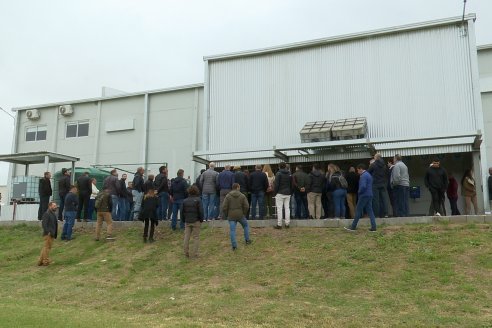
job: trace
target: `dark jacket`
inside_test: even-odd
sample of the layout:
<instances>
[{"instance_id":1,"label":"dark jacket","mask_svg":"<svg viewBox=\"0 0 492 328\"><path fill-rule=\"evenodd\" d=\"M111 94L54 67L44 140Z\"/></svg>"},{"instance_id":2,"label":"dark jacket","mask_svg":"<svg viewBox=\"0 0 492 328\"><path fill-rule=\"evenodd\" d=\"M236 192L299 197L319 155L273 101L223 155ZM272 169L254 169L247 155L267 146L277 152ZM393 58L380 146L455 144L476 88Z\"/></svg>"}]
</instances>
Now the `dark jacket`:
<instances>
[{"instance_id":1,"label":"dark jacket","mask_svg":"<svg viewBox=\"0 0 492 328\"><path fill-rule=\"evenodd\" d=\"M342 188L340 180L340 178L342 175L343 174L339 171L334 173L333 174L331 178L331 183L330 181L331 188L329 189L334 190L340 189Z\"/></svg>"},{"instance_id":2,"label":"dark jacket","mask_svg":"<svg viewBox=\"0 0 492 328\"><path fill-rule=\"evenodd\" d=\"M489 194L489 200L492 200L492 175L489 175L487 182ZM450 181L451 183L451 178L449 179Z\"/></svg>"},{"instance_id":3,"label":"dark jacket","mask_svg":"<svg viewBox=\"0 0 492 328\"><path fill-rule=\"evenodd\" d=\"M126 194L127 199L130 204L133 204L133 193L132 195L133 188L128 187L126 188L127 194Z\"/></svg>"},{"instance_id":4,"label":"dark jacket","mask_svg":"<svg viewBox=\"0 0 492 328\"><path fill-rule=\"evenodd\" d=\"M388 178L387 167L383 159L379 158L380 159L375 160L369 167L367 171L372 175L373 181L373 186L377 186L379 187L383 186L386 187Z\"/></svg>"},{"instance_id":5,"label":"dark jacket","mask_svg":"<svg viewBox=\"0 0 492 328\"><path fill-rule=\"evenodd\" d=\"M57 217L55 213L49 209L42 215L42 220L43 236L50 234L50 236L56 239L57 237L58 224L57 223Z\"/></svg>"},{"instance_id":6,"label":"dark jacket","mask_svg":"<svg viewBox=\"0 0 492 328\"><path fill-rule=\"evenodd\" d=\"M308 190L309 192L318 193L322 193L325 183L325 178L323 174L318 170L314 170L309 174L310 180L310 184L309 182Z\"/></svg>"},{"instance_id":7,"label":"dark jacket","mask_svg":"<svg viewBox=\"0 0 492 328\"><path fill-rule=\"evenodd\" d=\"M306 191L309 185L309 175L303 171L301 170L297 170L293 175L293 181L294 187L296 191L300 191L301 188L305 188L305 192Z\"/></svg>"},{"instance_id":8,"label":"dark jacket","mask_svg":"<svg viewBox=\"0 0 492 328\"><path fill-rule=\"evenodd\" d=\"M104 181L103 182L103 189L109 189L109 193L112 195L118 195L119 183L117 176L111 175L107 177L106 177Z\"/></svg>"},{"instance_id":9,"label":"dark jacket","mask_svg":"<svg viewBox=\"0 0 492 328\"><path fill-rule=\"evenodd\" d=\"M253 193L260 192L260 191L265 192L268 188L268 180L267 176L264 172L257 170L256 170L250 174L249 181L249 191Z\"/></svg>"},{"instance_id":10,"label":"dark jacket","mask_svg":"<svg viewBox=\"0 0 492 328\"><path fill-rule=\"evenodd\" d=\"M68 193L70 190L71 183L70 176L68 175L63 175L58 182L58 192L60 196L64 198Z\"/></svg>"},{"instance_id":11,"label":"dark jacket","mask_svg":"<svg viewBox=\"0 0 492 328\"><path fill-rule=\"evenodd\" d=\"M445 170L441 167L437 165L432 165L427 169L424 180L426 188L432 189L439 190L443 192L447 190L448 184L449 183L447 174Z\"/></svg>"},{"instance_id":12,"label":"dark jacket","mask_svg":"<svg viewBox=\"0 0 492 328\"><path fill-rule=\"evenodd\" d=\"M136 172L134 176L133 183L133 189L139 192L143 192L144 181L143 177L140 173Z\"/></svg>"},{"instance_id":13,"label":"dark jacket","mask_svg":"<svg viewBox=\"0 0 492 328\"><path fill-rule=\"evenodd\" d=\"M277 172L275 179L275 193L285 195L291 195L293 190L292 177L291 172L286 169L282 169Z\"/></svg>"},{"instance_id":14,"label":"dark jacket","mask_svg":"<svg viewBox=\"0 0 492 328\"><path fill-rule=\"evenodd\" d=\"M144 193L147 193L149 189L154 189L154 181L149 179L147 179L144 184L142 189Z\"/></svg>"},{"instance_id":15,"label":"dark jacket","mask_svg":"<svg viewBox=\"0 0 492 328\"><path fill-rule=\"evenodd\" d=\"M458 198L458 184L457 180L453 177L449 177L449 182L447 190L447 197L452 200L457 200Z\"/></svg>"},{"instance_id":16,"label":"dark jacket","mask_svg":"<svg viewBox=\"0 0 492 328\"><path fill-rule=\"evenodd\" d=\"M217 188L220 190L231 190L232 188L232 184L235 183L234 178L234 173L229 170L225 170L220 173L219 174L217 178Z\"/></svg>"},{"instance_id":17,"label":"dark jacket","mask_svg":"<svg viewBox=\"0 0 492 328\"><path fill-rule=\"evenodd\" d=\"M78 190L80 195L90 195L92 192L92 187L91 178L87 175L81 175L77 180L77 184Z\"/></svg>"},{"instance_id":18,"label":"dark jacket","mask_svg":"<svg viewBox=\"0 0 492 328\"><path fill-rule=\"evenodd\" d=\"M194 223L197 221L203 222L203 207L201 203L200 197L194 196L190 196L183 201L182 208L182 215L186 223Z\"/></svg>"},{"instance_id":19,"label":"dark jacket","mask_svg":"<svg viewBox=\"0 0 492 328\"><path fill-rule=\"evenodd\" d=\"M39 186L38 193L39 191L39 196L52 196L52 190L51 183L50 179L47 179L43 177L39 181Z\"/></svg>"},{"instance_id":20,"label":"dark jacket","mask_svg":"<svg viewBox=\"0 0 492 328\"><path fill-rule=\"evenodd\" d=\"M185 199L187 196L187 192L188 184L186 180L182 177L178 176L178 177L172 179L171 182L171 186L170 193L174 200L178 200Z\"/></svg>"},{"instance_id":21,"label":"dark jacket","mask_svg":"<svg viewBox=\"0 0 492 328\"><path fill-rule=\"evenodd\" d=\"M245 195L238 190L233 190L227 194L224 200L223 205L223 210L225 217L229 220L234 220L238 221L246 217L249 209L249 204Z\"/></svg>"},{"instance_id":22,"label":"dark jacket","mask_svg":"<svg viewBox=\"0 0 492 328\"><path fill-rule=\"evenodd\" d=\"M154 189L155 189L157 193L165 192L169 193L169 189L167 175L160 173L155 177L154 184Z\"/></svg>"},{"instance_id":23,"label":"dark jacket","mask_svg":"<svg viewBox=\"0 0 492 328\"><path fill-rule=\"evenodd\" d=\"M234 181L240 185L240 192L245 193L248 191L248 178L245 173L244 173L241 171L236 171L234 174Z\"/></svg>"},{"instance_id":24,"label":"dark jacket","mask_svg":"<svg viewBox=\"0 0 492 328\"><path fill-rule=\"evenodd\" d=\"M140 219L148 219L157 220L157 208L159 204L159 198L154 196L150 197L144 196L141 207L140 215Z\"/></svg>"},{"instance_id":25,"label":"dark jacket","mask_svg":"<svg viewBox=\"0 0 492 328\"><path fill-rule=\"evenodd\" d=\"M66 211L77 211L79 203L78 200L78 196L75 194L71 192L70 192L65 196L64 209Z\"/></svg>"},{"instance_id":26,"label":"dark jacket","mask_svg":"<svg viewBox=\"0 0 492 328\"><path fill-rule=\"evenodd\" d=\"M118 182L118 196L122 198L126 198L128 197L128 193L126 184L126 180L120 179Z\"/></svg>"},{"instance_id":27,"label":"dark jacket","mask_svg":"<svg viewBox=\"0 0 492 328\"><path fill-rule=\"evenodd\" d=\"M104 191L100 191L96 197L95 208L96 208L98 212L111 212L113 204L112 203L112 199L110 193L107 192L103 190Z\"/></svg>"},{"instance_id":28,"label":"dark jacket","mask_svg":"<svg viewBox=\"0 0 492 328\"><path fill-rule=\"evenodd\" d=\"M214 170L213 168L210 168L200 175L200 188L203 194L215 194L217 190L217 177L219 173Z\"/></svg>"},{"instance_id":29,"label":"dark jacket","mask_svg":"<svg viewBox=\"0 0 492 328\"><path fill-rule=\"evenodd\" d=\"M359 176L357 173L353 172L348 172L345 178L347 181L348 188L347 189L347 193L352 194L356 194L359 190Z\"/></svg>"}]
</instances>

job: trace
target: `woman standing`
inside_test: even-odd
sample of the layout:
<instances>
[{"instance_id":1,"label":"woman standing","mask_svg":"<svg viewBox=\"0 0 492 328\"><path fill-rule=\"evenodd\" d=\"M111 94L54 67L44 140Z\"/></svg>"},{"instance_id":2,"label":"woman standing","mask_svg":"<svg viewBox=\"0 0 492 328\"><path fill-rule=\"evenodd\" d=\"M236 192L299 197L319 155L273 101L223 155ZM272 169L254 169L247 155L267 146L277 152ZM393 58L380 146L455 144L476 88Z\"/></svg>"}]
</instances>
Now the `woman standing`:
<instances>
[{"instance_id":1,"label":"woman standing","mask_svg":"<svg viewBox=\"0 0 492 328\"><path fill-rule=\"evenodd\" d=\"M467 169L464 174L461 180L462 194L465 199L465 215L470 214L471 204L473 204L474 210L474 214L477 215L478 213L478 206L477 201L476 186L475 181L473 177L473 169Z\"/></svg>"},{"instance_id":2,"label":"woman standing","mask_svg":"<svg viewBox=\"0 0 492 328\"><path fill-rule=\"evenodd\" d=\"M99 194L99 190L96 186L97 180L94 178L92 178L91 181L91 192L88 209L88 214L87 218L88 220L92 220L95 207L95 203L98 192Z\"/></svg>"},{"instance_id":3,"label":"woman standing","mask_svg":"<svg viewBox=\"0 0 492 328\"><path fill-rule=\"evenodd\" d=\"M147 243L147 237L149 242L154 242L154 232L155 228L158 224L157 215L157 208L159 204L159 199L156 197L154 189L149 188L146 193L143 200L142 199L142 204L140 214L140 220L144 221L145 224L144 229L143 237L144 243ZM149 231L149 223L150 225L150 234Z\"/></svg>"},{"instance_id":4,"label":"woman standing","mask_svg":"<svg viewBox=\"0 0 492 328\"><path fill-rule=\"evenodd\" d=\"M266 163L263 167L263 172L267 175L268 183L268 187L265 194L265 204L267 211L267 216L271 218L273 218L273 216L275 212L273 208L273 199L275 195L274 190L275 175L274 175L270 165Z\"/></svg>"},{"instance_id":5,"label":"woman standing","mask_svg":"<svg viewBox=\"0 0 492 328\"><path fill-rule=\"evenodd\" d=\"M345 179L343 176L341 171L337 168L338 169L331 177L331 190L333 190L332 195L333 203L334 205L335 219L345 219L346 212L345 201L347 194L347 188L346 190L347 184ZM346 183L341 183L343 179Z\"/></svg>"},{"instance_id":6,"label":"woman standing","mask_svg":"<svg viewBox=\"0 0 492 328\"><path fill-rule=\"evenodd\" d=\"M448 197L452 213L450 214L453 215L460 215L460 213L457 206L458 194L458 184L452 173L449 173L448 177L449 185L448 183L447 193L447 197Z\"/></svg>"}]
</instances>

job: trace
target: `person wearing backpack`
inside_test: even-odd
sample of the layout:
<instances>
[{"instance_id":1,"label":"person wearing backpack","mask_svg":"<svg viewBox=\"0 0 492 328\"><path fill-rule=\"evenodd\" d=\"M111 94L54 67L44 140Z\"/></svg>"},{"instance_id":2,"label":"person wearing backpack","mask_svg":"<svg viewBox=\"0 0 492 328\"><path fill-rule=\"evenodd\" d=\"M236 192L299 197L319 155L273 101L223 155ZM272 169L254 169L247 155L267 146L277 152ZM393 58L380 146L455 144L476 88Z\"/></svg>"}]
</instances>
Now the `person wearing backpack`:
<instances>
[{"instance_id":1,"label":"person wearing backpack","mask_svg":"<svg viewBox=\"0 0 492 328\"><path fill-rule=\"evenodd\" d=\"M182 210L182 218L185 222L184 245L184 253L187 258L194 258L198 257L199 237L201 222L203 222L204 216L203 206L201 204L200 195L200 191L197 186L193 185L188 189L188 197L183 201ZM193 240L193 244L190 253L189 248L189 242L191 237Z\"/></svg>"},{"instance_id":2,"label":"person wearing backpack","mask_svg":"<svg viewBox=\"0 0 492 328\"><path fill-rule=\"evenodd\" d=\"M333 190L332 194L334 206L335 214L335 219L345 218L346 212L345 201L347 193L347 188L348 186L347 181L339 169L333 173L331 177L331 189Z\"/></svg>"},{"instance_id":3,"label":"person wearing backpack","mask_svg":"<svg viewBox=\"0 0 492 328\"><path fill-rule=\"evenodd\" d=\"M95 240L99 242L103 219L106 223L107 227L107 235L106 240L113 240L112 233L112 216L111 214L113 206L112 199L110 192L110 189L106 188L98 193L97 197L96 195L95 207L97 211L97 215L96 232Z\"/></svg>"}]
</instances>

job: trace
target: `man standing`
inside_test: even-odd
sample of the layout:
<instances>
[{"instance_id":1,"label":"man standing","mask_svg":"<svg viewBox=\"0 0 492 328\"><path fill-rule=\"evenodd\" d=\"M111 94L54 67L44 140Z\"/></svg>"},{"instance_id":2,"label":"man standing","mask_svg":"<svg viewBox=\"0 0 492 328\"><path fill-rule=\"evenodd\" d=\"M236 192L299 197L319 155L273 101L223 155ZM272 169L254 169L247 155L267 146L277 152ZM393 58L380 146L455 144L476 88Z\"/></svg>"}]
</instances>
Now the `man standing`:
<instances>
[{"instance_id":1,"label":"man standing","mask_svg":"<svg viewBox=\"0 0 492 328\"><path fill-rule=\"evenodd\" d=\"M370 218L371 227L369 231L374 232L376 231L376 227L375 216L372 207L373 190L372 185L373 179L371 175L365 170L365 165L360 163L357 167L357 171L360 176L359 182L358 199L356 207L356 214L351 227L343 227L349 231L355 231L359 220L362 216L364 212L368 214Z\"/></svg>"},{"instance_id":2,"label":"man standing","mask_svg":"<svg viewBox=\"0 0 492 328\"><path fill-rule=\"evenodd\" d=\"M127 174L123 173L120 180L118 182L119 184L117 189L118 197L117 219L120 221L123 221L127 219L130 204L128 200L128 194L126 182L127 178Z\"/></svg>"},{"instance_id":3,"label":"man standing","mask_svg":"<svg viewBox=\"0 0 492 328\"><path fill-rule=\"evenodd\" d=\"M187 191L188 185L187 181L183 178L184 174L184 169L179 169L177 173L177 177L173 179L172 178L170 191L171 197L173 203L172 208L172 217L171 226L172 230L176 230L177 223L177 219L178 211L180 212L180 229L185 229L185 224L184 220L182 216L182 205L185 198L187 198Z\"/></svg>"},{"instance_id":4,"label":"man standing","mask_svg":"<svg viewBox=\"0 0 492 328\"><path fill-rule=\"evenodd\" d=\"M296 165L296 171L293 175L294 194L296 206L295 209L295 217L298 219L307 219L309 215L308 212L307 189L309 182L309 178L308 174L304 172L301 165Z\"/></svg>"},{"instance_id":5,"label":"man standing","mask_svg":"<svg viewBox=\"0 0 492 328\"><path fill-rule=\"evenodd\" d=\"M408 170L407 166L403 163L400 155L396 154L394 157L394 165L392 169L391 180L391 185L394 190L395 194L397 210L397 216L401 217L405 217L409 215L409 208L408 204L409 192L409 177Z\"/></svg>"},{"instance_id":6,"label":"man standing","mask_svg":"<svg viewBox=\"0 0 492 328\"><path fill-rule=\"evenodd\" d=\"M167 214L169 203L169 192L168 179L167 177L168 171L166 166L161 166L159 169L159 174L155 178L154 183L154 187L156 191L159 198L159 204L157 216L159 220L167 220Z\"/></svg>"},{"instance_id":7,"label":"man standing","mask_svg":"<svg viewBox=\"0 0 492 328\"><path fill-rule=\"evenodd\" d=\"M373 209L376 216L382 218L387 216L387 204L386 197L387 191L386 187L387 183L387 168L385 163L380 154L376 153L374 156L374 160L367 171L372 175L373 181Z\"/></svg>"},{"instance_id":8,"label":"man standing","mask_svg":"<svg viewBox=\"0 0 492 328\"><path fill-rule=\"evenodd\" d=\"M49 253L52 248L53 240L57 238L57 229L58 229L56 213L57 205L55 202L49 202L47 211L42 215L42 223L44 243L39 260L38 261L38 266L46 266L50 264Z\"/></svg>"},{"instance_id":9,"label":"man standing","mask_svg":"<svg viewBox=\"0 0 492 328\"><path fill-rule=\"evenodd\" d=\"M290 223L290 200L292 193L293 188L292 181L292 177L290 172L287 168L286 163L282 162L279 165L280 170L277 173L275 179L275 185L277 217L277 224L275 228L280 230L285 216L285 227L289 229Z\"/></svg>"},{"instance_id":10,"label":"man standing","mask_svg":"<svg viewBox=\"0 0 492 328\"><path fill-rule=\"evenodd\" d=\"M49 204L49 200L52 195L51 178L51 173L49 172L45 172L44 177L39 180L39 187L38 189L40 201L38 212L38 220L41 220L43 215L48 209Z\"/></svg>"},{"instance_id":11,"label":"man standing","mask_svg":"<svg viewBox=\"0 0 492 328\"><path fill-rule=\"evenodd\" d=\"M426 186L429 190L431 194L432 200L431 202L432 214L438 216L445 215L444 203L445 197L445 192L447 189L449 183L447 174L445 170L440 166L440 162L438 158L435 158L428 168L426 172L424 181Z\"/></svg>"},{"instance_id":12,"label":"man standing","mask_svg":"<svg viewBox=\"0 0 492 328\"><path fill-rule=\"evenodd\" d=\"M133 183L133 191L132 189L134 203L133 216L133 220L137 221L139 218L139 214L143 197L144 191L144 180L143 176L144 172L144 168L140 166L134 176Z\"/></svg>"},{"instance_id":13,"label":"man standing","mask_svg":"<svg viewBox=\"0 0 492 328\"><path fill-rule=\"evenodd\" d=\"M489 176L487 181L489 197L489 202L490 210L492 210L492 167L490 167L489 170Z\"/></svg>"},{"instance_id":14,"label":"man standing","mask_svg":"<svg viewBox=\"0 0 492 328\"><path fill-rule=\"evenodd\" d=\"M237 249L236 232L236 226L238 222L240 223L243 228L244 232L245 244L252 244L249 235L249 229L248 222L246 216L248 212L249 206L246 196L240 192L240 187L238 183L234 183L232 186L232 191L225 197L223 207L224 214L227 219L229 223L230 231L230 238L232 246L232 250L234 251Z\"/></svg>"},{"instance_id":15,"label":"man standing","mask_svg":"<svg viewBox=\"0 0 492 328\"><path fill-rule=\"evenodd\" d=\"M320 172L320 168L319 164L314 164L311 172L309 176L308 194L307 195L309 212L310 218L315 219L321 219L321 198L324 187L326 181L324 175Z\"/></svg>"},{"instance_id":16,"label":"man standing","mask_svg":"<svg viewBox=\"0 0 492 328\"><path fill-rule=\"evenodd\" d=\"M226 165L223 171L218 175L217 180L217 186L220 192L220 211L219 218L221 219L223 218L223 214L222 209L224 200L226 195L230 192L232 188L232 184L234 183L234 175L231 171L230 169L230 165Z\"/></svg>"},{"instance_id":17,"label":"man standing","mask_svg":"<svg viewBox=\"0 0 492 328\"><path fill-rule=\"evenodd\" d=\"M73 239L72 236L72 230L75 222L75 218L77 213L78 207L79 206L77 192L77 187L71 186L70 190L67 194L65 198L65 203L64 219L65 221L61 237L61 240L69 241Z\"/></svg>"},{"instance_id":18,"label":"man standing","mask_svg":"<svg viewBox=\"0 0 492 328\"><path fill-rule=\"evenodd\" d=\"M106 178L105 179L103 183L103 190L105 189L109 190L109 192L111 196L113 207L112 205L112 210L111 214L112 218L117 218L118 191L120 186L118 178L118 174L116 169L112 169L110 173L112 174Z\"/></svg>"},{"instance_id":19,"label":"man standing","mask_svg":"<svg viewBox=\"0 0 492 328\"><path fill-rule=\"evenodd\" d=\"M96 200L97 217L96 230L96 236L95 240L99 241L103 221L105 221L107 226L107 235L106 240L113 240L112 235L112 218L111 216L113 203L112 202L112 198L109 189L104 189L97 195Z\"/></svg>"},{"instance_id":20,"label":"man standing","mask_svg":"<svg viewBox=\"0 0 492 328\"><path fill-rule=\"evenodd\" d=\"M254 219L256 218L256 208L258 205L259 211L259 219L262 220L265 215L265 193L267 190L269 185L268 180L266 173L262 172L262 167L259 163L255 167L255 171L250 174L249 181L249 188L251 195L251 218Z\"/></svg>"},{"instance_id":21,"label":"man standing","mask_svg":"<svg viewBox=\"0 0 492 328\"><path fill-rule=\"evenodd\" d=\"M81 220L82 209L84 209L84 222L88 222L88 209L90 198L92 191L92 186L91 179L89 176L89 172L85 171L77 180L78 197L79 205L76 217L78 222L82 221Z\"/></svg>"},{"instance_id":22,"label":"man standing","mask_svg":"<svg viewBox=\"0 0 492 328\"><path fill-rule=\"evenodd\" d=\"M58 182L58 191L60 200L60 204L58 214L58 219L59 221L63 221L63 216L65 200L66 195L69 193L71 185L71 181L70 176L71 172L68 169L64 168L62 170L62 175L59 181Z\"/></svg>"},{"instance_id":23,"label":"man standing","mask_svg":"<svg viewBox=\"0 0 492 328\"><path fill-rule=\"evenodd\" d=\"M214 209L217 187L217 177L219 173L215 171L215 163L211 162L208 169L200 176L200 184L202 192L202 198L204 210L204 219L207 221L213 219L215 219L214 214Z\"/></svg>"},{"instance_id":24,"label":"man standing","mask_svg":"<svg viewBox=\"0 0 492 328\"><path fill-rule=\"evenodd\" d=\"M352 166L351 166L347 174L346 178L348 186L347 191L347 203L348 203L350 219L353 219L355 216L355 210L359 185L359 177L354 167Z\"/></svg>"}]
</instances>

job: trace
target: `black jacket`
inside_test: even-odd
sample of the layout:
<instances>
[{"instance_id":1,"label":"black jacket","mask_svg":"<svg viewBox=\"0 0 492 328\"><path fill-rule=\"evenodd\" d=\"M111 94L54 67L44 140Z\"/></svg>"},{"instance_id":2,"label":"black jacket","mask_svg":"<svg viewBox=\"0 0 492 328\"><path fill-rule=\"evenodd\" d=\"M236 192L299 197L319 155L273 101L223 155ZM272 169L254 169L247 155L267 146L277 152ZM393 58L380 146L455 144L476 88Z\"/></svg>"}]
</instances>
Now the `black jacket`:
<instances>
[{"instance_id":1,"label":"black jacket","mask_svg":"<svg viewBox=\"0 0 492 328\"><path fill-rule=\"evenodd\" d=\"M178 177L172 179L171 184L170 194L171 194L174 200L178 200L185 199L187 196L187 191L188 185L186 180L182 177L178 176Z\"/></svg>"},{"instance_id":2,"label":"black jacket","mask_svg":"<svg viewBox=\"0 0 492 328\"><path fill-rule=\"evenodd\" d=\"M128 197L128 193L126 184L126 180L121 179L117 182L119 183L117 191L119 197L126 198Z\"/></svg>"},{"instance_id":3,"label":"black jacket","mask_svg":"<svg viewBox=\"0 0 492 328\"><path fill-rule=\"evenodd\" d=\"M143 177L140 173L136 172L134 176L133 183L133 189L139 192L143 192L144 182Z\"/></svg>"},{"instance_id":4,"label":"black jacket","mask_svg":"<svg viewBox=\"0 0 492 328\"><path fill-rule=\"evenodd\" d=\"M203 206L202 208L200 197L194 196L192 196L187 198L183 201L182 208L182 215L186 223L194 223L197 221L203 222Z\"/></svg>"},{"instance_id":5,"label":"black jacket","mask_svg":"<svg viewBox=\"0 0 492 328\"><path fill-rule=\"evenodd\" d=\"M277 172L277 173L275 177L275 193L285 195L291 195L293 190L292 176L290 172L286 169L282 169Z\"/></svg>"},{"instance_id":6,"label":"black jacket","mask_svg":"<svg viewBox=\"0 0 492 328\"><path fill-rule=\"evenodd\" d=\"M155 177L154 184L154 189L155 189L157 193L165 192L169 193L169 189L167 175L160 173Z\"/></svg>"},{"instance_id":7,"label":"black jacket","mask_svg":"<svg viewBox=\"0 0 492 328\"><path fill-rule=\"evenodd\" d=\"M387 167L383 159L379 158L380 159L375 160L369 167L367 171L372 175L373 181L373 186L379 186L377 187L385 186L387 185L388 173Z\"/></svg>"},{"instance_id":8,"label":"black jacket","mask_svg":"<svg viewBox=\"0 0 492 328\"><path fill-rule=\"evenodd\" d=\"M432 189L443 191L447 190L448 184L449 183L446 171L441 167L439 166L432 166L427 169L427 171L425 175L424 181L427 188Z\"/></svg>"},{"instance_id":9,"label":"black jacket","mask_svg":"<svg viewBox=\"0 0 492 328\"><path fill-rule=\"evenodd\" d=\"M347 192L349 193L353 193L357 194L358 193L359 181L359 177L357 173L355 172L348 172L346 176L347 183L348 185Z\"/></svg>"},{"instance_id":10,"label":"black jacket","mask_svg":"<svg viewBox=\"0 0 492 328\"><path fill-rule=\"evenodd\" d=\"M42 178L39 181L39 186L38 193L39 191L39 196L52 196L52 189L50 179Z\"/></svg>"},{"instance_id":11,"label":"black jacket","mask_svg":"<svg viewBox=\"0 0 492 328\"><path fill-rule=\"evenodd\" d=\"M150 189L154 189L154 181L149 179L147 180L146 180L144 184L142 189L144 193L148 193L146 192Z\"/></svg>"},{"instance_id":12,"label":"black jacket","mask_svg":"<svg viewBox=\"0 0 492 328\"><path fill-rule=\"evenodd\" d=\"M60 196L61 197L65 197L68 193L70 190L71 183L70 176L68 175L63 175L58 182L58 192Z\"/></svg>"},{"instance_id":13,"label":"black jacket","mask_svg":"<svg viewBox=\"0 0 492 328\"><path fill-rule=\"evenodd\" d=\"M140 215L140 219L150 219L157 220L157 208L159 204L159 198L157 197L145 197L144 195L144 200L143 198L141 208Z\"/></svg>"},{"instance_id":14,"label":"black jacket","mask_svg":"<svg viewBox=\"0 0 492 328\"><path fill-rule=\"evenodd\" d=\"M43 236L50 234L50 236L56 239L57 237L58 224L57 223L57 218L56 214L49 209L42 215L42 220Z\"/></svg>"},{"instance_id":15,"label":"black jacket","mask_svg":"<svg viewBox=\"0 0 492 328\"><path fill-rule=\"evenodd\" d=\"M77 180L77 185L79 193L79 194L84 195L90 195L92 192L92 186L91 179L90 177L86 175L81 175Z\"/></svg>"},{"instance_id":16,"label":"black jacket","mask_svg":"<svg viewBox=\"0 0 492 328\"><path fill-rule=\"evenodd\" d=\"M310 179L308 189L309 192L318 193L322 193L325 183L325 178L323 174L319 171L317 170L313 170L309 175Z\"/></svg>"},{"instance_id":17,"label":"black jacket","mask_svg":"<svg viewBox=\"0 0 492 328\"><path fill-rule=\"evenodd\" d=\"M70 192L65 196L64 209L66 211L77 211L79 203L77 195L71 192Z\"/></svg>"},{"instance_id":18,"label":"black jacket","mask_svg":"<svg viewBox=\"0 0 492 328\"><path fill-rule=\"evenodd\" d=\"M234 174L234 181L240 185L240 192L245 193L248 191L248 178L245 173L244 173L241 171L236 171Z\"/></svg>"},{"instance_id":19,"label":"black jacket","mask_svg":"<svg viewBox=\"0 0 492 328\"><path fill-rule=\"evenodd\" d=\"M261 192L266 192L266 191L268 187L268 180L267 176L264 172L256 170L250 174L249 181L249 191L253 193L263 191Z\"/></svg>"}]
</instances>

